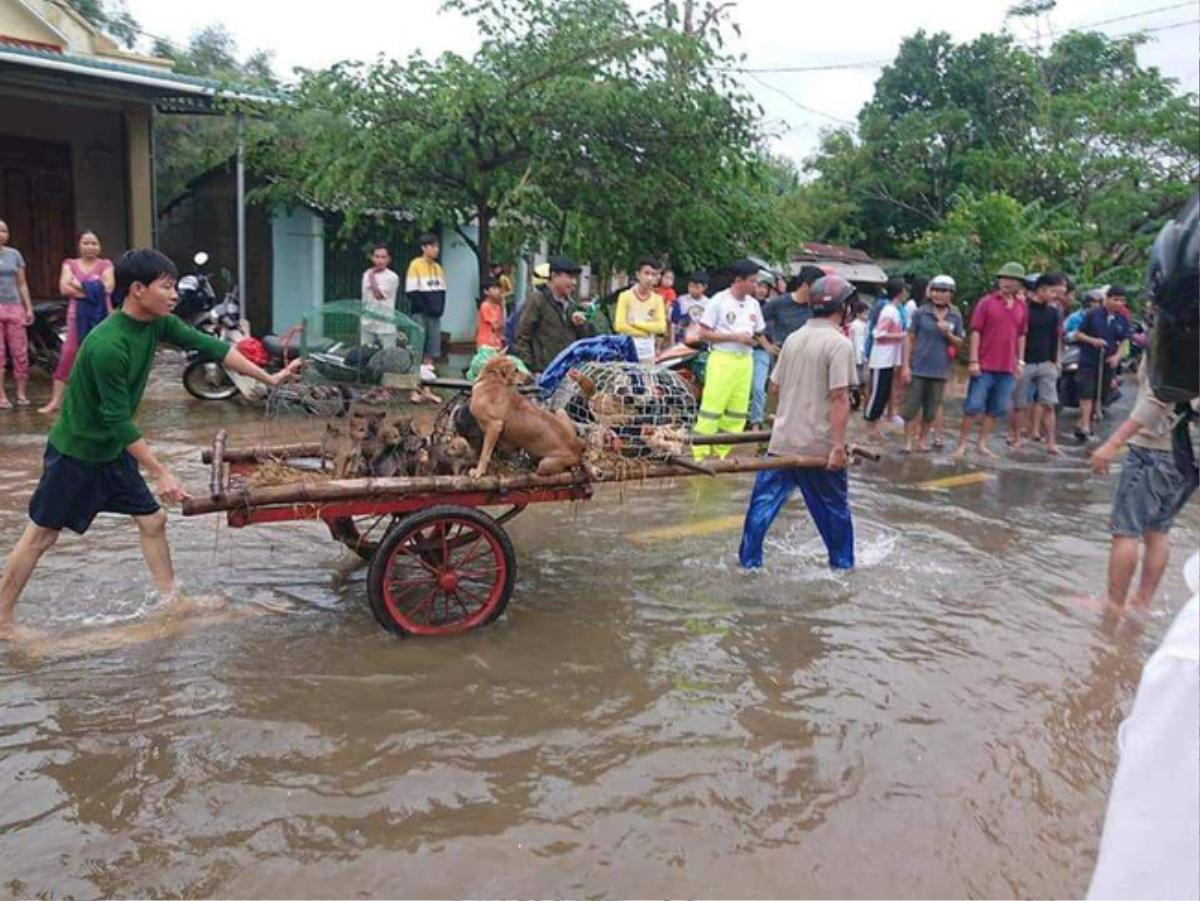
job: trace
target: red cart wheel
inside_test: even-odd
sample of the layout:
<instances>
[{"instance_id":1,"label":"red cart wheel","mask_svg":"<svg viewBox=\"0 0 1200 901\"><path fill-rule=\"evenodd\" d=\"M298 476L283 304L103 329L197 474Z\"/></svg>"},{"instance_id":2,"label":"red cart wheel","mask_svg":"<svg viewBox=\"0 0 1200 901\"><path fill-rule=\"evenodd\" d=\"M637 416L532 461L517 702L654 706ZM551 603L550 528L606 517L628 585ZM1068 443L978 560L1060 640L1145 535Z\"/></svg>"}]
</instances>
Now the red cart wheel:
<instances>
[{"instance_id":1,"label":"red cart wheel","mask_svg":"<svg viewBox=\"0 0 1200 901\"><path fill-rule=\"evenodd\" d=\"M373 614L385 629L403 635L441 635L468 630L493 621L503 612L512 593L515 577L515 552L504 530L490 517L472 508L438 505L397 520L382 540L368 571L368 594Z\"/></svg>"}]
</instances>

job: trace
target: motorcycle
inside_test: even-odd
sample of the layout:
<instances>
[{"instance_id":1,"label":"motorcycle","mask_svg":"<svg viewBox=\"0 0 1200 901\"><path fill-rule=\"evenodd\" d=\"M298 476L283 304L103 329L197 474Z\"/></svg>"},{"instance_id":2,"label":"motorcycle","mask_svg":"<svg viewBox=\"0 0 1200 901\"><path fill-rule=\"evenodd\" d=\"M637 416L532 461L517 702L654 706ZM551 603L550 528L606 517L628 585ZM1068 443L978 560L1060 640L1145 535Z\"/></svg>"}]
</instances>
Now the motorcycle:
<instances>
[{"instance_id":1,"label":"motorcycle","mask_svg":"<svg viewBox=\"0 0 1200 901\"><path fill-rule=\"evenodd\" d=\"M240 390L238 385L221 363L209 360L194 351L187 351L187 361L182 376L184 387L192 396L202 400L227 400L237 396ZM225 295L224 300L202 312L195 308L189 311L195 318L191 324L196 328L231 344L236 344L246 336L242 328L241 307L235 288Z\"/></svg>"},{"instance_id":2,"label":"motorcycle","mask_svg":"<svg viewBox=\"0 0 1200 901\"><path fill-rule=\"evenodd\" d=\"M188 274L179 279L176 288L178 299L172 312L189 325L211 334L215 333L211 312L218 304L217 295L206 269L209 258L208 254L202 251L194 254L193 261L197 271Z\"/></svg>"},{"instance_id":3,"label":"motorcycle","mask_svg":"<svg viewBox=\"0 0 1200 901\"><path fill-rule=\"evenodd\" d=\"M57 367L61 357L61 353L67 337L67 304L57 302L42 302L34 305L34 322L26 328L30 365L52 375Z\"/></svg>"}]
</instances>

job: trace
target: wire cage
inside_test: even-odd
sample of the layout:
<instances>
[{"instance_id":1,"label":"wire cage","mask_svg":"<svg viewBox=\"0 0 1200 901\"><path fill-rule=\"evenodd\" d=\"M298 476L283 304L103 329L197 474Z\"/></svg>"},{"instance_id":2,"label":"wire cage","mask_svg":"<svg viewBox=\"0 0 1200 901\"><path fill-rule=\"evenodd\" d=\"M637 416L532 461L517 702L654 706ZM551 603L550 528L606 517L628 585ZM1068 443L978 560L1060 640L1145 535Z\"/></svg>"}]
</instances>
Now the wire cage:
<instances>
[{"instance_id":1,"label":"wire cage","mask_svg":"<svg viewBox=\"0 0 1200 901\"><path fill-rule=\"evenodd\" d=\"M670 369L623 361L585 363L569 371L547 403L554 410L565 410L573 422L587 429L611 430L623 455L635 457L649 456L658 453L653 440L655 436L670 433L682 437L690 434L696 421L697 409L695 398L683 379Z\"/></svg>"},{"instance_id":2,"label":"wire cage","mask_svg":"<svg viewBox=\"0 0 1200 901\"><path fill-rule=\"evenodd\" d=\"M423 328L409 317L383 304L365 304L357 300L343 300L325 304L303 316L301 327L301 354L306 361L302 379L309 384L335 384L361 387L382 386L393 388L415 388L419 382L420 353L424 340Z\"/></svg>"}]
</instances>

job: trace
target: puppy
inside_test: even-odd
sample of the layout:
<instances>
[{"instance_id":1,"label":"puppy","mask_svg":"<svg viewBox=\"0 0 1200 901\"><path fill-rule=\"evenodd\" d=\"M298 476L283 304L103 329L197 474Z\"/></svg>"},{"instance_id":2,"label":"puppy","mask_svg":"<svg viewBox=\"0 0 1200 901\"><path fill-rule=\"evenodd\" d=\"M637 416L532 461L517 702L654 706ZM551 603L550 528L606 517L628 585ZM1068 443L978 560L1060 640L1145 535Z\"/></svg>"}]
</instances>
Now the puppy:
<instances>
[{"instance_id":1,"label":"puppy","mask_svg":"<svg viewBox=\"0 0 1200 901\"><path fill-rule=\"evenodd\" d=\"M557 474L582 465L585 446L566 414L556 415L541 408L517 392L514 388L524 380L515 363L504 354L498 354L486 361L472 390L469 407L483 433L483 441L478 463L469 473L474 479L485 475L495 448L524 450L537 461L537 474L545 476Z\"/></svg>"}]
</instances>

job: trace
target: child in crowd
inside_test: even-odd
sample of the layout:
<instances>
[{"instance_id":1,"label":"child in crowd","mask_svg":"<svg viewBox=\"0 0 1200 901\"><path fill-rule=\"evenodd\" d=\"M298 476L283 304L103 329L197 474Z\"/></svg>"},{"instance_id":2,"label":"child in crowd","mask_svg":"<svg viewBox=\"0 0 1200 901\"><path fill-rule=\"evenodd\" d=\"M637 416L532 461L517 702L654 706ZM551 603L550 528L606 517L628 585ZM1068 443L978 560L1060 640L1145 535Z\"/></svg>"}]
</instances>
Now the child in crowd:
<instances>
[{"instance_id":1,"label":"child in crowd","mask_svg":"<svg viewBox=\"0 0 1200 901\"><path fill-rule=\"evenodd\" d=\"M867 381L868 374L866 365L867 361L866 346L869 329L869 319L870 309L862 300L856 299L851 306L851 313L852 319L849 325L848 334L851 340L855 356L855 366L858 377L858 384L851 389L852 409L858 409L862 404L862 387Z\"/></svg>"},{"instance_id":2,"label":"child in crowd","mask_svg":"<svg viewBox=\"0 0 1200 901\"><path fill-rule=\"evenodd\" d=\"M633 338L639 360L643 362L653 361L656 350L656 337L665 336L667 327L666 310L663 297L653 289L659 280L659 264L655 260L647 258L638 262L636 270L636 282L627 290L619 293L614 320L614 329L619 334L628 335Z\"/></svg>"},{"instance_id":3,"label":"child in crowd","mask_svg":"<svg viewBox=\"0 0 1200 901\"><path fill-rule=\"evenodd\" d=\"M487 346L499 351L504 348L504 312L502 300L502 286L497 278L485 278L482 283L482 289L477 318L475 345L477 350Z\"/></svg>"}]
</instances>

